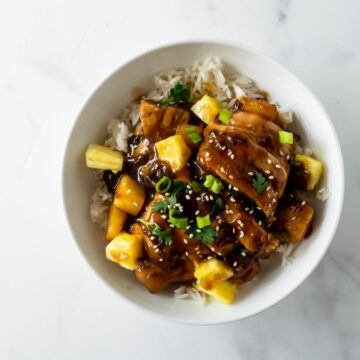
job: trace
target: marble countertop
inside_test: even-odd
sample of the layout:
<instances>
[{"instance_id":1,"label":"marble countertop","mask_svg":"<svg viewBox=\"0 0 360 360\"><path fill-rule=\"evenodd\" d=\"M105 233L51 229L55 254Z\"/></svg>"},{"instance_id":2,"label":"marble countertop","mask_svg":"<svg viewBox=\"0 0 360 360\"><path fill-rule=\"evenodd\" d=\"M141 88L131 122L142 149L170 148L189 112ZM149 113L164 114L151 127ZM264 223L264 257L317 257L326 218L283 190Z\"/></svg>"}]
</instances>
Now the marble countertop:
<instances>
[{"instance_id":1,"label":"marble countertop","mask_svg":"<svg viewBox=\"0 0 360 360\"><path fill-rule=\"evenodd\" d=\"M360 25L359 20L360 2L333 0L215 0L91 1L20 0L3 3L0 15L0 107L2 127L0 208L2 223L0 262L0 359L103 359L107 358L154 359L306 359L360 359L360 241L356 229L359 221L360 185L360 108L357 96L360 92ZM207 327L184 326L153 319L126 304L94 275L81 257L68 233L62 211L60 188L61 160L67 133L82 103L102 79L126 60L144 51L165 43L196 38L237 41L255 47L286 66L314 90L331 115L342 145L346 174L346 191L343 215L333 243L324 259L307 281L290 296L272 308L256 316L233 324Z\"/></svg>"}]
</instances>

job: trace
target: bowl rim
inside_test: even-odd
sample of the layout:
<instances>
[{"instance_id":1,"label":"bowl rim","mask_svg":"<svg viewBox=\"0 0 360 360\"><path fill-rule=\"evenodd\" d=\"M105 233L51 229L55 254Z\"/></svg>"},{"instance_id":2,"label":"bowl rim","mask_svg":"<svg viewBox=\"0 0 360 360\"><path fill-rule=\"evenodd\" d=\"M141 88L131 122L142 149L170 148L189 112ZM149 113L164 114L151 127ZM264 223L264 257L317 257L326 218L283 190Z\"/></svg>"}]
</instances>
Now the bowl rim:
<instances>
[{"instance_id":1,"label":"bowl rim","mask_svg":"<svg viewBox=\"0 0 360 360\"><path fill-rule=\"evenodd\" d=\"M309 277L324 257L335 235L341 216L343 207L345 187L345 177L344 162L341 148L338 136L334 126L328 113L324 106L316 95L300 78L296 76L283 65L266 55L262 52L252 47L235 41L206 39L194 39L192 40L169 42L163 44L140 52L115 68L110 73L105 79L99 82L95 88L87 93L66 133L66 141L62 151L61 168L61 175L62 209L64 213L68 230L78 251L89 267L103 283L121 298L125 302L147 314L153 317L179 324L190 325L217 325L231 323L254 316L278 304L285 299L303 284L305 280ZM169 48L196 44L201 45L222 46L226 46L242 50L252 54L276 67L298 83L309 93L323 113L326 119L327 125L335 140L333 144L339 160L339 174L337 174L337 191L339 195L339 202L335 210L334 220L331 231L326 244L318 255L316 259L307 270L301 280L296 285L287 287L289 288L271 303L267 304L244 315L240 314L229 319L210 320L212 319L200 320L182 319L163 314L142 306L132 301L117 290L91 265L90 261L85 255L81 249L69 220L66 204L65 187L65 168L68 148L73 131L82 112L86 106L90 103L97 92L119 71L128 65L144 56Z\"/></svg>"}]
</instances>

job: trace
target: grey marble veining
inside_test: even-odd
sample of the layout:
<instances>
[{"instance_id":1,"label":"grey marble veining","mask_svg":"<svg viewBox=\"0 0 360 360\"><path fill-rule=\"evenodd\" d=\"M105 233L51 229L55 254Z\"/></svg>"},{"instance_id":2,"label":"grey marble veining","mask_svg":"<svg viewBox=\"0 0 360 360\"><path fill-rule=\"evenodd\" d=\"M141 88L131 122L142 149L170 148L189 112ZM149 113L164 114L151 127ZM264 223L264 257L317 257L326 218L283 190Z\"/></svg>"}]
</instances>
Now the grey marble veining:
<instances>
[{"instance_id":1,"label":"grey marble veining","mask_svg":"<svg viewBox=\"0 0 360 360\"><path fill-rule=\"evenodd\" d=\"M360 244L358 232L360 193L360 110L358 103L360 68L359 24L360 3L355 0L300 0L206 0L177 2L164 0L146 1L72 1L21 0L4 4L0 13L0 105L2 129L0 206L2 225L0 260L0 359L97 359L101 358L162 359L285 359L360 359ZM60 167L66 137L72 122L84 100L100 81L119 65L140 52L165 43L194 38L206 38L241 42L261 50L289 68L314 90L330 113L341 142L345 162L346 188L343 216L331 247L318 268L294 293L274 307L254 317L232 324L201 328L166 323L146 316L121 301L89 270L68 235L60 203Z\"/></svg>"}]
</instances>

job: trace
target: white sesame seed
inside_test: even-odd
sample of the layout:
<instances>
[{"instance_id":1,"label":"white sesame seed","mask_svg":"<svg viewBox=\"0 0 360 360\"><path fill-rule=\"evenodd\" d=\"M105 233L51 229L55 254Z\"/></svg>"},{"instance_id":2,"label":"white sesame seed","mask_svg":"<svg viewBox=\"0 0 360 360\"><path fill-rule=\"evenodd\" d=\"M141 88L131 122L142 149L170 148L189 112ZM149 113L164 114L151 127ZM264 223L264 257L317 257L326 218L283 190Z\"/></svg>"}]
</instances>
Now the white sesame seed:
<instances>
[{"instance_id":1,"label":"white sesame seed","mask_svg":"<svg viewBox=\"0 0 360 360\"><path fill-rule=\"evenodd\" d=\"M252 208L249 212L250 216L251 215L255 212L254 211Z\"/></svg>"},{"instance_id":2,"label":"white sesame seed","mask_svg":"<svg viewBox=\"0 0 360 360\"><path fill-rule=\"evenodd\" d=\"M188 244L188 240L185 239L183 240L185 244Z\"/></svg>"},{"instance_id":3,"label":"white sesame seed","mask_svg":"<svg viewBox=\"0 0 360 360\"><path fill-rule=\"evenodd\" d=\"M247 207L246 206L245 211L249 211L250 209L251 208Z\"/></svg>"},{"instance_id":4,"label":"white sesame seed","mask_svg":"<svg viewBox=\"0 0 360 360\"><path fill-rule=\"evenodd\" d=\"M158 260L161 262L164 260L161 258Z\"/></svg>"},{"instance_id":5,"label":"white sesame seed","mask_svg":"<svg viewBox=\"0 0 360 360\"><path fill-rule=\"evenodd\" d=\"M166 219L167 216L164 214L165 215L161 215L161 217L162 219Z\"/></svg>"},{"instance_id":6,"label":"white sesame seed","mask_svg":"<svg viewBox=\"0 0 360 360\"><path fill-rule=\"evenodd\" d=\"M235 203L236 202L235 198L231 197L230 200L231 202Z\"/></svg>"},{"instance_id":7,"label":"white sesame seed","mask_svg":"<svg viewBox=\"0 0 360 360\"><path fill-rule=\"evenodd\" d=\"M153 240L155 239L155 236L151 236L150 239Z\"/></svg>"},{"instance_id":8,"label":"white sesame seed","mask_svg":"<svg viewBox=\"0 0 360 360\"><path fill-rule=\"evenodd\" d=\"M243 238L245 235L243 231L240 231L240 238Z\"/></svg>"},{"instance_id":9,"label":"white sesame seed","mask_svg":"<svg viewBox=\"0 0 360 360\"><path fill-rule=\"evenodd\" d=\"M281 150L279 151L281 156L285 155L284 154Z\"/></svg>"},{"instance_id":10,"label":"white sesame seed","mask_svg":"<svg viewBox=\"0 0 360 360\"><path fill-rule=\"evenodd\" d=\"M272 201L274 203L278 202L277 201L276 198L273 198Z\"/></svg>"},{"instance_id":11,"label":"white sesame seed","mask_svg":"<svg viewBox=\"0 0 360 360\"><path fill-rule=\"evenodd\" d=\"M190 198L190 195L185 195L185 198L188 200L190 200L191 196Z\"/></svg>"},{"instance_id":12,"label":"white sesame seed","mask_svg":"<svg viewBox=\"0 0 360 360\"><path fill-rule=\"evenodd\" d=\"M185 253L186 256L189 256L189 254L187 250Z\"/></svg>"},{"instance_id":13,"label":"white sesame seed","mask_svg":"<svg viewBox=\"0 0 360 360\"><path fill-rule=\"evenodd\" d=\"M291 218L292 221L296 219L296 216L295 216Z\"/></svg>"},{"instance_id":14,"label":"white sesame seed","mask_svg":"<svg viewBox=\"0 0 360 360\"><path fill-rule=\"evenodd\" d=\"M236 230L234 227L232 230L232 231L235 235Z\"/></svg>"},{"instance_id":15,"label":"white sesame seed","mask_svg":"<svg viewBox=\"0 0 360 360\"><path fill-rule=\"evenodd\" d=\"M229 191L230 189L231 191L232 186L230 183L228 186Z\"/></svg>"},{"instance_id":16,"label":"white sesame seed","mask_svg":"<svg viewBox=\"0 0 360 360\"><path fill-rule=\"evenodd\" d=\"M258 225L262 226L260 225L262 225L262 221L260 220L259 219Z\"/></svg>"},{"instance_id":17,"label":"white sesame seed","mask_svg":"<svg viewBox=\"0 0 360 360\"><path fill-rule=\"evenodd\" d=\"M201 233L201 229L196 229L196 232Z\"/></svg>"},{"instance_id":18,"label":"white sesame seed","mask_svg":"<svg viewBox=\"0 0 360 360\"><path fill-rule=\"evenodd\" d=\"M196 200L199 201L201 200L201 197L196 197Z\"/></svg>"},{"instance_id":19,"label":"white sesame seed","mask_svg":"<svg viewBox=\"0 0 360 360\"><path fill-rule=\"evenodd\" d=\"M208 256L207 259L207 260L211 260L213 257L212 256Z\"/></svg>"},{"instance_id":20,"label":"white sesame seed","mask_svg":"<svg viewBox=\"0 0 360 360\"><path fill-rule=\"evenodd\" d=\"M135 201L133 201L133 205L136 206L138 206L138 203Z\"/></svg>"},{"instance_id":21,"label":"white sesame seed","mask_svg":"<svg viewBox=\"0 0 360 360\"><path fill-rule=\"evenodd\" d=\"M241 252L241 255L245 257L246 256L246 252Z\"/></svg>"},{"instance_id":22,"label":"white sesame seed","mask_svg":"<svg viewBox=\"0 0 360 360\"><path fill-rule=\"evenodd\" d=\"M130 188L126 191L126 195L127 194L131 193L131 189Z\"/></svg>"},{"instance_id":23,"label":"white sesame seed","mask_svg":"<svg viewBox=\"0 0 360 360\"><path fill-rule=\"evenodd\" d=\"M205 157L209 157L210 156L209 152L205 152Z\"/></svg>"},{"instance_id":24,"label":"white sesame seed","mask_svg":"<svg viewBox=\"0 0 360 360\"><path fill-rule=\"evenodd\" d=\"M225 171L224 167L221 167L220 170L221 172L225 172Z\"/></svg>"},{"instance_id":25,"label":"white sesame seed","mask_svg":"<svg viewBox=\"0 0 360 360\"><path fill-rule=\"evenodd\" d=\"M230 209L229 212L230 214L234 214L234 211Z\"/></svg>"},{"instance_id":26,"label":"white sesame seed","mask_svg":"<svg viewBox=\"0 0 360 360\"><path fill-rule=\"evenodd\" d=\"M224 146L220 149L223 150L227 149L226 148L226 146Z\"/></svg>"},{"instance_id":27,"label":"white sesame seed","mask_svg":"<svg viewBox=\"0 0 360 360\"><path fill-rule=\"evenodd\" d=\"M189 234L189 238L193 238L194 235L193 234Z\"/></svg>"},{"instance_id":28,"label":"white sesame seed","mask_svg":"<svg viewBox=\"0 0 360 360\"><path fill-rule=\"evenodd\" d=\"M189 194L192 194L194 192L191 190L189 190Z\"/></svg>"},{"instance_id":29,"label":"white sesame seed","mask_svg":"<svg viewBox=\"0 0 360 360\"><path fill-rule=\"evenodd\" d=\"M255 174L252 172L248 172L249 177L250 176L253 176Z\"/></svg>"},{"instance_id":30,"label":"white sesame seed","mask_svg":"<svg viewBox=\"0 0 360 360\"><path fill-rule=\"evenodd\" d=\"M264 171L266 174L270 174L271 173L270 170L266 170Z\"/></svg>"},{"instance_id":31,"label":"white sesame seed","mask_svg":"<svg viewBox=\"0 0 360 360\"><path fill-rule=\"evenodd\" d=\"M302 201L301 204L303 207L306 203L306 201Z\"/></svg>"},{"instance_id":32,"label":"white sesame seed","mask_svg":"<svg viewBox=\"0 0 360 360\"><path fill-rule=\"evenodd\" d=\"M234 179L234 176L233 175L229 175L230 180L231 179Z\"/></svg>"},{"instance_id":33,"label":"white sesame seed","mask_svg":"<svg viewBox=\"0 0 360 360\"><path fill-rule=\"evenodd\" d=\"M211 195L209 195L210 200L214 200L214 197Z\"/></svg>"},{"instance_id":34,"label":"white sesame seed","mask_svg":"<svg viewBox=\"0 0 360 360\"><path fill-rule=\"evenodd\" d=\"M266 191L269 191L271 187L270 188L270 184L266 189Z\"/></svg>"},{"instance_id":35,"label":"white sesame seed","mask_svg":"<svg viewBox=\"0 0 360 360\"><path fill-rule=\"evenodd\" d=\"M290 155L289 154L286 156L286 160L289 160L290 159Z\"/></svg>"},{"instance_id":36,"label":"white sesame seed","mask_svg":"<svg viewBox=\"0 0 360 360\"><path fill-rule=\"evenodd\" d=\"M233 159L235 158L234 154L231 154L230 158Z\"/></svg>"},{"instance_id":37,"label":"white sesame seed","mask_svg":"<svg viewBox=\"0 0 360 360\"><path fill-rule=\"evenodd\" d=\"M236 187L232 188L236 191L238 191L240 190Z\"/></svg>"},{"instance_id":38,"label":"white sesame seed","mask_svg":"<svg viewBox=\"0 0 360 360\"><path fill-rule=\"evenodd\" d=\"M157 247L155 250L156 253L159 253L160 251L159 247L158 249Z\"/></svg>"},{"instance_id":39,"label":"white sesame seed","mask_svg":"<svg viewBox=\"0 0 360 360\"><path fill-rule=\"evenodd\" d=\"M234 268L235 267L237 266L237 262L235 261L233 264Z\"/></svg>"},{"instance_id":40,"label":"white sesame seed","mask_svg":"<svg viewBox=\"0 0 360 360\"><path fill-rule=\"evenodd\" d=\"M275 176L271 175L267 178L270 180L274 179L274 177Z\"/></svg>"},{"instance_id":41,"label":"white sesame seed","mask_svg":"<svg viewBox=\"0 0 360 360\"><path fill-rule=\"evenodd\" d=\"M272 163L271 159L267 159L268 164L272 164Z\"/></svg>"},{"instance_id":42,"label":"white sesame seed","mask_svg":"<svg viewBox=\"0 0 360 360\"><path fill-rule=\"evenodd\" d=\"M170 192L166 192L165 195L166 196L170 196Z\"/></svg>"},{"instance_id":43,"label":"white sesame seed","mask_svg":"<svg viewBox=\"0 0 360 360\"><path fill-rule=\"evenodd\" d=\"M218 226L216 226L216 231L219 231L220 227Z\"/></svg>"},{"instance_id":44,"label":"white sesame seed","mask_svg":"<svg viewBox=\"0 0 360 360\"><path fill-rule=\"evenodd\" d=\"M198 215L200 212L200 210L197 210L195 213L195 215Z\"/></svg>"},{"instance_id":45,"label":"white sesame seed","mask_svg":"<svg viewBox=\"0 0 360 360\"><path fill-rule=\"evenodd\" d=\"M277 168L281 168L281 165L277 164L274 166Z\"/></svg>"},{"instance_id":46,"label":"white sesame seed","mask_svg":"<svg viewBox=\"0 0 360 360\"><path fill-rule=\"evenodd\" d=\"M169 224L170 228L174 228L176 226L173 224Z\"/></svg>"}]
</instances>

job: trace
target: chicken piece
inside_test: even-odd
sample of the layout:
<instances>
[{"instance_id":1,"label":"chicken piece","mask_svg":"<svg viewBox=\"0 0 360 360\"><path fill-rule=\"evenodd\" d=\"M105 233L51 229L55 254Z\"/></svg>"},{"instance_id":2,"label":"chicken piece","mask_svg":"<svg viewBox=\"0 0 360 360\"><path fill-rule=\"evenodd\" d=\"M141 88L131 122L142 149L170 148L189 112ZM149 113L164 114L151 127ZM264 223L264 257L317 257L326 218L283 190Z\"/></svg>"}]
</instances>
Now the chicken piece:
<instances>
[{"instance_id":1,"label":"chicken piece","mask_svg":"<svg viewBox=\"0 0 360 360\"><path fill-rule=\"evenodd\" d=\"M231 279L234 283L241 284L250 281L260 272L260 265L258 260L256 259L240 256L237 262L236 261L235 271L233 276Z\"/></svg>"},{"instance_id":2,"label":"chicken piece","mask_svg":"<svg viewBox=\"0 0 360 360\"><path fill-rule=\"evenodd\" d=\"M268 118L273 121L277 120L278 114L276 106L276 105L268 103L267 101L259 99L248 98L243 96L240 100L240 105L242 110L251 113L259 114L264 116Z\"/></svg>"},{"instance_id":3,"label":"chicken piece","mask_svg":"<svg viewBox=\"0 0 360 360\"><path fill-rule=\"evenodd\" d=\"M306 235L309 230L314 214L314 209L304 202L299 202L293 201L281 207L277 216L277 220L273 227L276 229L275 233L279 233L280 237L284 235L284 232L286 237L290 237L291 243L297 244L301 242Z\"/></svg>"},{"instance_id":4,"label":"chicken piece","mask_svg":"<svg viewBox=\"0 0 360 360\"><path fill-rule=\"evenodd\" d=\"M244 246L246 250L257 255L259 257L267 257L276 249L279 244L278 241L273 238L273 235L269 234L263 227L256 222L255 218L241 208L242 207L238 204L228 201L226 204L226 209L222 215L226 222L235 228L236 230L235 234L239 242Z\"/></svg>"},{"instance_id":5,"label":"chicken piece","mask_svg":"<svg viewBox=\"0 0 360 360\"><path fill-rule=\"evenodd\" d=\"M140 119L143 131L143 135L153 141L163 139L175 134L178 126L189 121L190 117L190 112L187 110L173 106L169 106L165 108L160 107L152 101L146 100L141 100L140 105Z\"/></svg>"},{"instance_id":6,"label":"chicken piece","mask_svg":"<svg viewBox=\"0 0 360 360\"><path fill-rule=\"evenodd\" d=\"M158 292L164 288L170 283L183 282L189 282L194 280L194 266L192 262L187 258L183 258L178 261L176 265L171 268L166 268L162 266L149 262L145 262L139 267L135 270L135 274L137 278L143 285L147 287L150 292L154 293Z\"/></svg>"},{"instance_id":7,"label":"chicken piece","mask_svg":"<svg viewBox=\"0 0 360 360\"><path fill-rule=\"evenodd\" d=\"M254 131L251 130L251 126L256 126L249 120L248 130L243 120L238 123L242 126L235 126L231 125L231 119L228 125L223 125L213 122L207 126L204 132L204 140L201 145L198 153L197 160L201 167L206 171L215 174L238 189L242 193L255 202L262 210L266 216L272 215L276 208L278 200L282 195L286 185L289 172L289 167L286 161L286 157L290 151L283 152L278 142L278 136L274 126L278 128L276 125L268 121L262 121L260 126L261 118L256 118L257 126L263 127L263 132L272 141L267 141L271 145L261 144L261 138L254 135ZM253 181L258 171L264 176L266 183L266 187L260 191L253 186ZM250 113L250 120L255 116Z\"/></svg>"}]
</instances>

